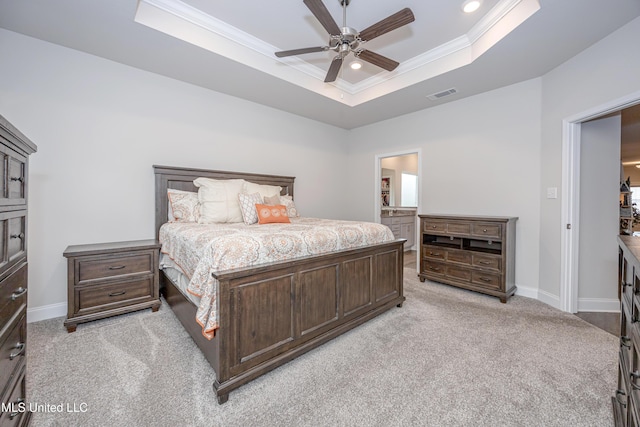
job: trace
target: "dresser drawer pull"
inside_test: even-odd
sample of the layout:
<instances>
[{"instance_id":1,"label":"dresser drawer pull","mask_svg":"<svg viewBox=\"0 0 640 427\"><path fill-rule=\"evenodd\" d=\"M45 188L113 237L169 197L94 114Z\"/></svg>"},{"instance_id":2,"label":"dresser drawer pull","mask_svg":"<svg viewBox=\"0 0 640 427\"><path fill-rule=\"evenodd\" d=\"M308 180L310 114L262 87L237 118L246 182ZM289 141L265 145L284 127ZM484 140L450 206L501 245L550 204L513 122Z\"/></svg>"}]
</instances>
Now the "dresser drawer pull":
<instances>
[{"instance_id":1,"label":"dresser drawer pull","mask_svg":"<svg viewBox=\"0 0 640 427\"><path fill-rule=\"evenodd\" d=\"M123 295L127 292L125 291L118 291L120 292L115 292L111 293L107 296L112 297Z\"/></svg>"},{"instance_id":2,"label":"dresser drawer pull","mask_svg":"<svg viewBox=\"0 0 640 427\"><path fill-rule=\"evenodd\" d=\"M111 270L118 270L123 269L127 266L123 265L119 265L121 266L109 266L108 269Z\"/></svg>"},{"instance_id":3,"label":"dresser drawer pull","mask_svg":"<svg viewBox=\"0 0 640 427\"><path fill-rule=\"evenodd\" d=\"M437 267L430 266L429 269L433 271L438 271L441 269Z\"/></svg>"},{"instance_id":4,"label":"dresser drawer pull","mask_svg":"<svg viewBox=\"0 0 640 427\"><path fill-rule=\"evenodd\" d=\"M25 343L20 343L19 341L13 348L17 350L18 351L10 353L10 355L9 359L12 360L20 355L25 351L26 345Z\"/></svg>"},{"instance_id":5,"label":"dresser drawer pull","mask_svg":"<svg viewBox=\"0 0 640 427\"><path fill-rule=\"evenodd\" d=\"M23 240L25 236L24 233L20 233L18 234L12 234L11 233L10 238L14 239L17 238Z\"/></svg>"},{"instance_id":6,"label":"dresser drawer pull","mask_svg":"<svg viewBox=\"0 0 640 427\"><path fill-rule=\"evenodd\" d=\"M432 225L432 228L435 229L438 227L436 225Z\"/></svg>"},{"instance_id":7,"label":"dresser drawer pull","mask_svg":"<svg viewBox=\"0 0 640 427\"><path fill-rule=\"evenodd\" d=\"M23 403L25 402L25 399L23 398L19 398L14 402L15 404L15 408L21 408ZM12 419L19 415L20 413L20 411L14 411L9 413L9 418Z\"/></svg>"},{"instance_id":8,"label":"dresser drawer pull","mask_svg":"<svg viewBox=\"0 0 640 427\"><path fill-rule=\"evenodd\" d=\"M10 180L13 181L23 182L24 180L25 179L21 176L17 177L10 177Z\"/></svg>"},{"instance_id":9,"label":"dresser drawer pull","mask_svg":"<svg viewBox=\"0 0 640 427\"><path fill-rule=\"evenodd\" d=\"M442 254L440 253L435 253L430 251L429 254L432 256L439 256Z\"/></svg>"},{"instance_id":10,"label":"dresser drawer pull","mask_svg":"<svg viewBox=\"0 0 640 427\"><path fill-rule=\"evenodd\" d=\"M487 282L491 282L491 279L486 277L479 277L479 279L483 281L489 283Z\"/></svg>"},{"instance_id":11,"label":"dresser drawer pull","mask_svg":"<svg viewBox=\"0 0 640 427\"><path fill-rule=\"evenodd\" d=\"M622 390L618 389L615 393L616 393L616 397L615 398L618 403L625 408L627 407L627 402L624 402L620 401L619 396L621 395L626 397L626 393Z\"/></svg>"},{"instance_id":12,"label":"dresser drawer pull","mask_svg":"<svg viewBox=\"0 0 640 427\"><path fill-rule=\"evenodd\" d=\"M630 381L632 388L634 388L636 390L640 390L640 386L639 386L635 383L635 379L640 378L640 373L637 371L634 372L630 373Z\"/></svg>"},{"instance_id":13,"label":"dresser drawer pull","mask_svg":"<svg viewBox=\"0 0 640 427\"><path fill-rule=\"evenodd\" d=\"M489 265L492 263L485 261L479 261L479 264L485 265Z\"/></svg>"},{"instance_id":14,"label":"dresser drawer pull","mask_svg":"<svg viewBox=\"0 0 640 427\"><path fill-rule=\"evenodd\" d=\"M14 301L18 298L25 294L27 291L27 289L22 287L20 287L14 291L11 296L11 300Z\"/></svg>"},{"instance_id":15,"label":"dresser drawer pull","mask_svg":"<svg viewBox=\"0 0 640 427\"><path fill-rule=\"evenodd\" d=\"M631 339L629 337L625 336L621 336L620 339L620 346L622 347L631 348L630 343Z\"/></svg>"}]
</instances>

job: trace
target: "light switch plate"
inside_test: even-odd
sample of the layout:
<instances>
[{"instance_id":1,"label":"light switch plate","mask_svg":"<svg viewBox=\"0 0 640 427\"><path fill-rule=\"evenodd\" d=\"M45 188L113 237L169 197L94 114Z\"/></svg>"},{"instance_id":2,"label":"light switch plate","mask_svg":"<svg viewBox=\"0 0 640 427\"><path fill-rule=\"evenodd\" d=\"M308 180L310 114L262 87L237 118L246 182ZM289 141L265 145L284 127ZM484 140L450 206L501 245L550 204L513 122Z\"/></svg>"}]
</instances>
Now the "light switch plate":
<instances>
[{"instance_id":1,"label":"light switch plate","mask_svg":"<svg viewBox=\"0 0 640 427\"><path fill-rule=\"evenodd\" d=\"M547 198L550 199L557 199L557 188L555 187L550 187L548 188L547 189Z\"/></svg>"}]
</instances>

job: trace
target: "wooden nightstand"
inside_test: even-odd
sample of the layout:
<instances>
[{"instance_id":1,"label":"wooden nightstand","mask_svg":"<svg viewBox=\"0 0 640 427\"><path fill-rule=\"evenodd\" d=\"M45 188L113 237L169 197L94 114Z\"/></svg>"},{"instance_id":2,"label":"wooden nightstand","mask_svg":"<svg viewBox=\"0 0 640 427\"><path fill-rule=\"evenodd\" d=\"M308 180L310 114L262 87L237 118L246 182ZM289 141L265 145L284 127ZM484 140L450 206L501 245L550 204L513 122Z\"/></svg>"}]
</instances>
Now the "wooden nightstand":
<instances>
[{"instance_id":1,"label":"wooden nightstand","mask_svg":"<svg viewBox=\"0 0 640 427\"><path fill-rule=\"evenodd\" d=\"M159 297L159 254L160 244L155 240L134 241L70 246L62 253L68 260L68 314L64 324L69 332L75 332L77 324L148 308L157 311L161 304Z\"/></svg>"}]
</instances>

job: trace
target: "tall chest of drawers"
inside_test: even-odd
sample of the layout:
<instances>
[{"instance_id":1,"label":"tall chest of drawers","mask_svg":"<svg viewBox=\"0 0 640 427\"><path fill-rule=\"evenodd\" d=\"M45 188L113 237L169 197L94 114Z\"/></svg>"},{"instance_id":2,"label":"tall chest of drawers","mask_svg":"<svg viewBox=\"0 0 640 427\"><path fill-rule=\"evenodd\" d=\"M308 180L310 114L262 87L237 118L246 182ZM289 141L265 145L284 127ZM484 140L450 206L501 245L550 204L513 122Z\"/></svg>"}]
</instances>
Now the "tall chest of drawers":
<instances>
[{"instance_id":1,"label":"tall chest of drawers","mask_svg":"<svg viewBox=\"0 0 640 427\"><path fill-rule=\"evenodd\" d=\"M618 360L618 371L617 386L612 397L614 420L616 426L640 426L640 420L640 282L640 237L620 235L618 239L619 247L619 273L618 277L620 305L620 330Z\"/></svg>"},{"instance_id":2,"label":"tall chest of drawers","mask_svg":"<svg viewBox=\"0 0 640 427\"><path fill-rule=\"evenodd\" d=\"M23 426L29 424L30 412L23 410L26 400L26 382L25 378L27 341L26 315L27 303L27 202L28 172L28 156L37 150L36 146L4 118L0 115L0 297L0 394L4 410L0 412L0 426Z\"/></svg>"},{"instance_id":3,"label":"tall chest of drawers","mask_svg":"<svg viewBox=\"0 0 640 427\"><path fill-rule=\"evenodd\" d=\"M503 304L515 291L515 231L516 217L492 217L441 215L420 215L420 271L419 276L422 282L427 279L499 297Z\"/></svg>"}]
</instances>

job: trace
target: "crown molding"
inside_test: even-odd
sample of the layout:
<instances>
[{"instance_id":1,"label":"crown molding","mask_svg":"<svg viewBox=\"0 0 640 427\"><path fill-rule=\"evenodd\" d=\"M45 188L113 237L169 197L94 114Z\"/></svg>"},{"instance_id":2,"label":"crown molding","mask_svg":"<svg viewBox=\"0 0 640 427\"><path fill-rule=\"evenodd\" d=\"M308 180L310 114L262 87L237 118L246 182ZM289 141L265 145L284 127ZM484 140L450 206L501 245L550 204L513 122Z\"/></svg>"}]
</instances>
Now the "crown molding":
<instances>
[{"instance_id":1,"label":"crown molding","mask_svg":"<svg viewBox=\"0 0 640 427\"><path fill-rule=\"evenodd\" d=\"M278 48L197 9L179 0L139 0L135 21L139 23L238 62L335 100L349 106L355 106L471 63L541 8L538 0L502 0L486 14L465 34L401 63L396 70L377 74L357 83L350 83L340 79L330 84L324 83L325 71L297 57L276 58L274 54Z\"/></svg>"}]
</instances>

